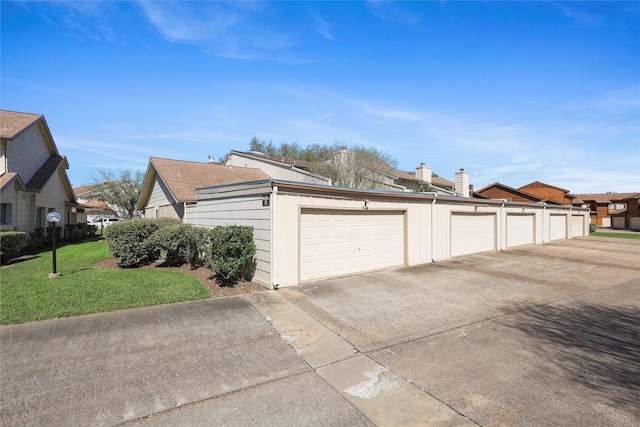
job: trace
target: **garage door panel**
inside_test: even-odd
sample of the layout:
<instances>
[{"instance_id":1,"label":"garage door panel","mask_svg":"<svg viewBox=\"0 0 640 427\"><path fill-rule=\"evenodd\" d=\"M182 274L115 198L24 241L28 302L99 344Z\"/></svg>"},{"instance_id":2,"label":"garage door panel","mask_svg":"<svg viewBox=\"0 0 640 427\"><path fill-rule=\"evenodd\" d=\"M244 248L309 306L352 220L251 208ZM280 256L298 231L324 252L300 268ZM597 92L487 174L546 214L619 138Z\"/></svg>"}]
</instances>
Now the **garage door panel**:
<instances>
[{"instance_id":1,"label":"garage door panel","mask_svg":"<svg viewBox=\"0 0 640 427\"><path fill-rule=\"evenodd\" d=\"M534 215L525 215L507 214L507 247L512 247L530 244L534 244Z\"/></svg>"},{"instance_id":2,"label":"garage door panel","mask_svg":"<svg viewBox=\"0 0 640 427\"><path fill-rule=\"evenodd\" d=\"M451 255L452 257L495 250L495 214L471 214L453 213L451 217Z\"/></svg>"},{"instance_id":3,"label":"garage door panel","mask_svg":"<svg viewBox=\"0 0 640 427\"><path fill-rule=\"evenodd\" d=\"M623 217L612 217L612 228L619 229L624 229L625 227L625 218Z\"/></svg>"},{"instance_id":4,"label":"garage door panel","mask_svg":"<svg viewBox=\"0 0 640 427\"><path fill-rule=\"evenodd\" d=\"M404 265L404 212L383 212L319 211L302 211L301 220L300 253L301 251L300 270L301 280L311 280L395 266ZM324 230L332 230L328 234Z\"/></svg>"},{"instance_id":5,"label":"garage door panel","mask_svg":"<svg viewBox=\"0 0 640 427\"><path fill-rule=\"evenodd\" d=\"M579 215L573 215L571 221L572 221L571 226L571 237L576 237L583 236L584 232L583 231L584 217Z\"/></svg>"},{"instance_id":6,"label":"garage door panel","mask_svg":"<svg viewBox=\"0 0 640 427\"><path fill-rule=\"evenodd\" d=\"M558 240L566 238L567 222L567 215L550 215L550 240Z\"/></svg>"}]
</instances>

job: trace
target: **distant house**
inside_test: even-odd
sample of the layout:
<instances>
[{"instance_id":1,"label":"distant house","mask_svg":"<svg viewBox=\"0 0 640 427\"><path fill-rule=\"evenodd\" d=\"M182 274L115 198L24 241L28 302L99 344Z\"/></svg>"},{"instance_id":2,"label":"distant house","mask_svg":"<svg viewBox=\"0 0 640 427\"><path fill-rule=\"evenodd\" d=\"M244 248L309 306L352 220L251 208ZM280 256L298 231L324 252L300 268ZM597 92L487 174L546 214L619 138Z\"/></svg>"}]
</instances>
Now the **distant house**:
<instances>
[{"instance_id":1,"label":"distant house","mask_svg":"<svg viewBox=\"0 0 640 427\"><path fill-rule=\"evenodd\" d=\"M1 222L0 227L2 231L16 230L31 233L37 228L50 226L46 218L48 213L55 211L61 214L61 221L58 226L77 223L77 202L66 172L69 167L67 159L59 153L45 119L43 115L0 110L0 182Z\"/></svg>"},{"instance_id":2,"label":"distant house","mask_svg":"<svg viewBox=\"0 0 640 427\"><path fill-rule=\"evenodd\" d=\"M177 218L185 222L189 222L189 214L190 208L195 208L197 188L234 184L264 180L271 178L259 169L221 165L211 162L205 163L167 159L152 157L147 168L138 204L137 209L143 211L145 218L153 218L164 217Z\"/></svg>"},{"instance_id":3,"label":"distant house","mask_svg":"<svg viewBox=\"0 0 640 427\"><path fill-rule=\"evenodd\" d=\"M611 203L617 207L624 206L624 208L611 213L611 226L615 229L628 229L640 231L640 193L635 193L630 195L620 195L611 198Z\"/></svg>"},{"instance_id":4,"label":"distant house","mask_svg":"<svg viewBox=\"0 0 640 427\"><path fill-rule=\"evenodd\" d=\"M223 165L259 169L272 178L282 180L324 185L332 185L331 179L327 177L322 176L309 172L310 162L282 157L270 156L257 152L243 152L231 150L223 161Z\"/></svg>"},{"instance_id":5,"label":"distant house","mask_svg":"<svg viewBox=\"0 0 640 427\"><path fill-rule=\"evenodd\" d=\"M628 197L632 197L635 193L601 193L595 194L574 194L573 205L583 207L589 208L591 212L591 223L603 227L612 227L611 219L613 215L624 213L627 208L627 203L623 200Z\"/></svg>"},{"instance_id":6,"label":"distant house","mask_svg":"<svg viewBox=\"0 0 640 427\"><path fill-rule=\"evenodd\" d=\"M108 202L95 199L89 195L91 190L98 184L90 185L72 188L76 196L79 206L83 208L84 212L83 216L78 215L78 222L94 221L103 217L112 217L117 216L119 209L117 206L111 206Z\"/></svg>"},{"instance_id":7,"label":"distant house","mask_svg":"<svg viewBox=\"0 0 640 427\"><path fill-rule=\"evenodd\" d=\"M520 190L539 197L543 201L548 203L551 202L562 205L572 205L574 197L573 195L569 194L569 190L564 189L547 184L537 181L536 181L518 188Z\"/></svg>"},{"instance_id":8,"label":"distant house","mask_svg":"<svg viewBox=\"0 0 640 427\"><path fill-rule=\"evenodd\" d=\"M568 190L567 190L536 181L532 183L518 188L514 188L498 182L489 185L477 191L476 194L482 198L493 199L500 199L524 202L534 202L551 204L556 205L572 205L574 196L570 195Z\"/></svg>"}]
</instances>

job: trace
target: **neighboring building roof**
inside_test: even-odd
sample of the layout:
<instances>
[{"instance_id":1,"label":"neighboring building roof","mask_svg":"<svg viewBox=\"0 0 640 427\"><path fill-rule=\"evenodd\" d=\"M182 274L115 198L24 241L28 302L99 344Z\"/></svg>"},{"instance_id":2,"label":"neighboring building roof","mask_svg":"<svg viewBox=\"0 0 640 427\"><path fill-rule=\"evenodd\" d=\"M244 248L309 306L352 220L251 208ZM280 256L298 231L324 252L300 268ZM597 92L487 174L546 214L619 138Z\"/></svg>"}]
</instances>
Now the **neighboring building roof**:
<instances>
[{"instance_id":1,"label":"neighboring building roof","mask_svg":"<svg viewBox=\"0 0 640 427\"><path fill-rule=\"evenodd\" d=\"M152 184L156 174L160 177L178 203L185 203L196 202L196 188L217 186L270 179L269 175L258 169L228 166L212 163L205 163L167 159L152 157L143 183L143 187L138 204L139 210L144 208L152 190Z\"/></svg>"},{"instance_id":2,"label":"neighboring building roof","mask_svg":"<svg viewBox=\"0 0 640 427\"><path fill-rule=\"evenodd\" d=\"M13 172L8 172L1 175L0 176L0 190L4 190L5 188L6 187L15 181L17 181L20 186L24 190L26 187L20 176L17 173Z\"/></svg>"},{"instance_id":3,"label":"neighboring building roof","mask_svg":"<svg viewBox=\"0 0 640 427\"><path fill-rule=\"evenodd\" d=\"M30 191L40 191L44 186L52 175L56 172L58 168L62 163L66 161L65 157L61 156L53 155L49 157L49 158L32 177L26 185L27 189Z\"/></svg>"},{"instance_id":4,"label":"neighboring building roof","mask_svg":"<svg viewBox=\"0 0 640 427\"><path fill-rule=\"evenodd\" d=\"M530 199L534 202L538 202L543 200L541 198L535 195L526 192L519 189L513 188L498 182L496 182L474 192L481 195L488 190L493 188L497 188L506 192L518 195L522 197Z\"/></svg>"},{"instance_id":5,"label":"neighboring building roof","mask_svg":"<svg viewBox=\"0 0 640 427\"><path fill-rule=\"evenodd\" d=\"M583 204L581 203L592 201L598 204L608 204L615 200L624 200L627 198L632 198L640 193L600 193L596 194L574 194L574 204Z\"/></svg>"},{"instance_id":6,"label":"neighboring building roof","mask_svg":"<svg viewBox=\"0 0 640 427\"><path fill-rule=\"evenodd\" d=\"M38 114L16 112L4 110L0 110L0 138L7 139L13 139L25 130L43 118L43 116Z\"/></svg>"},{"instance_id":7,"label":"neighboring building roof","mask_svg":"<svg viewBox=\"0 0 640 427\"><path fill-rule=\"evenodd\" d=\"M257 152L246 152L231 150L227 156L228 157L232 154L237 154L252 158L257 159L271 163L284 165L289 166L294 166L304 170L308 170L312 163L302 160L289 158L281 156L273 156L267 155L263 153Z\"/></svg>"},{"instance_id":8,"label":"neighboring building roof","mask_svg":"<svg viewBox=\"0 0 640 427\"><path fill-rule=\"evenodd\" d=\"M570 191L565 189L548 184L539 181L535 181L533 182L528 184L520 187L520 189L524 188L531 187L541 186L550 188L561 191L565 193L567 193ZM570 195L568 195L568 197L573 197Z\"/></svg>"}]
</instances>

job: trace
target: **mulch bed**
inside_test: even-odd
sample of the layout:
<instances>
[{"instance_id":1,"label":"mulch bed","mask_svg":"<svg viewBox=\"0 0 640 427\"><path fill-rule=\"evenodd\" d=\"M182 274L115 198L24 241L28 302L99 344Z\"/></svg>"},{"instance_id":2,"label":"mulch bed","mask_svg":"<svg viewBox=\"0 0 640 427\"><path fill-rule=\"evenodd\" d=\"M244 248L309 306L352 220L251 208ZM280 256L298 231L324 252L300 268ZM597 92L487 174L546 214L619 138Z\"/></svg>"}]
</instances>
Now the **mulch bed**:
<instances>
[{"instance_id":1,"label":"mulch bed","mask_svg":"<svg viewBox=\"0 0 640 427\"><path fill-rule=\"evenodd\" d=\"M210 291L212 298L231 296L262 291L267 289L260 284L253 282L242 281L230 286L221 286L214 277L212 271L206 268L200 267L192 270L188 263L178 267L169 267L161 263L153 263L140 268L157 269L165 271L175 271L184 273L195 277ZM112 258L98 263L94 266L97 268L108 269L119 269L115 259Z\"/></svg>"}]
</instances>

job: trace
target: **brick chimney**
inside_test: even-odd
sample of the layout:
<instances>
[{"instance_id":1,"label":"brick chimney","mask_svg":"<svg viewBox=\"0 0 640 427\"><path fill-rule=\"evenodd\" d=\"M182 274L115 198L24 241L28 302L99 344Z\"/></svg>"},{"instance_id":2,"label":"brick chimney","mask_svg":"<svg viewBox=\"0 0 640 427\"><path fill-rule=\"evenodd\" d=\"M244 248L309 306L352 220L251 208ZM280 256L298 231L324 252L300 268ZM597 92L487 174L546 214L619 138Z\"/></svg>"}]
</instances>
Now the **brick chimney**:
<instances>
[{"instance_id":1,"label":"brick chimney","mask_svg":"<svg viewBox=\"0 0 640 427\"><path fill-rule=\"evenodd\" d=\"M432 171L430 167L426 166L425 167L425 163L421 163L420 166L416 167L416 171L415 174L416 178L422 181L424 181L430 184L431 184L432 180Z\"/></svg>"},{"instance_id":2,"label":"brick chimney","mask_svg":"<svg viewBox=\"0 0 640 427\"><path fill-rule=\"evenodd\" d=\"M459 169L461 170L455 173L455 192L460 195L464 197L469 197L469 173L463 169Z\"/></svg>"}]
</instances>

